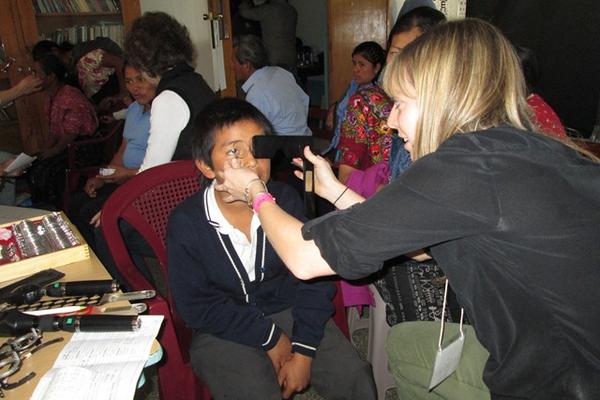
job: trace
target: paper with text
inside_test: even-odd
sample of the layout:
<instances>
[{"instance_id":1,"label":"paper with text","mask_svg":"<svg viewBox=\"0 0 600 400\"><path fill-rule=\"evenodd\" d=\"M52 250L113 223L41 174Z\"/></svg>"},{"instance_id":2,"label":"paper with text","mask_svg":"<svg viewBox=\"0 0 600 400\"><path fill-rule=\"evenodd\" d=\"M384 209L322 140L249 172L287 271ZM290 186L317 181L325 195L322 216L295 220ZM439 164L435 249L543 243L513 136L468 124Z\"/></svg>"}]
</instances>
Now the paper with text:
<instances>
[{"instance_id":1,"label":"paper with text","mask_svg":"<svg viewBox=\"0 0 600 400\"><path fill-rule=\"evenodd\" d=\"M79 332L74 334L69 342L60 353L54 365L40 380L31 399L36 400L63 400L67 398L76 398L82 400L113 400L132 399L135 393L137 382L143 368L149 356L152 344L159 331L164 316L140 316L142 322L140 330L136 332L113 332L107 333L89 332L85 333Z\"/></svg>"}]
</instances>

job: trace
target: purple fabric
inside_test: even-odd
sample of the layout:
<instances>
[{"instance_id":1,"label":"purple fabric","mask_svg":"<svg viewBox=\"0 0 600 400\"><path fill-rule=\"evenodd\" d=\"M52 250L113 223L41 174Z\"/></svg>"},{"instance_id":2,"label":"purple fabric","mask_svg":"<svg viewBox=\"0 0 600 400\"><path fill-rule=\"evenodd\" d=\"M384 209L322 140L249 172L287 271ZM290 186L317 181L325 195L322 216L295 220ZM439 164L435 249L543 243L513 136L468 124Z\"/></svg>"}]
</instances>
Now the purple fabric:
<instances>
[{"instance_id":1,"label":"purple fabric","mask_svg":"<svg viewBox=\"0 0 600 400\"><path fill-rule=\"evenodd\" d=\"M370 167L363 171L357 170L353 171L347 180L346 184L350 189L366 198L372 196L380 185L387 184L389 179L389 166L387 162L381 162ZM367 284L356 285L341 279L341 288L345 307L368 305L374 305L374 301L372 293Z\"/></svg>"},{"instance_id":2,"label":"purple fabric","mask_svg":"<svg viewBox=\"0 0 600 400\"><path fill-rule=\"evenodd\" d=\"M363 171L359 170L353 171L347 180L346 185L355 192L366 198L371 197L376 191L379 186L389 183L389 166L387 162L380 162L370 167Z\"/></svg>"}]
</instances>

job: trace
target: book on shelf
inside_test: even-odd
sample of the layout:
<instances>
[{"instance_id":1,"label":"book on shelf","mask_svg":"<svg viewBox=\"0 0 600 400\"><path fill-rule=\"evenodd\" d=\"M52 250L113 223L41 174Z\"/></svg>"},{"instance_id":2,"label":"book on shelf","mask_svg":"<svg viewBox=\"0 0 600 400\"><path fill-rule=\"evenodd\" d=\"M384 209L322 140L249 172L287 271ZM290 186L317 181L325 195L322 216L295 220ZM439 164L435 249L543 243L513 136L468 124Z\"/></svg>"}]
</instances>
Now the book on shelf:
<instances>
[{"instance_id":1,"label":"book on shelf","mask_svg":"<svg viewBox=\"0 0 600 400\"><path fill-rule=\"evenodd\" d=\"M45 39L60 43L67 41L74 44L92 40L98 37L108 37L122 47L124 38L123 26L121 23L101 22L100 23L91 25L80 25L62 28L41 35L41 39Z\"/></svg>"},{"instance_id":2,"label":"book on shelf","mask_svg":"<svg viewBox=\"0 0 600 400\"><path fill-rule=\"evenodd\" d=\"M55 14L78 13L117 13L121 12L121 8L119 0L32 0L36 14Z\"/></svg>"}]
</instances>

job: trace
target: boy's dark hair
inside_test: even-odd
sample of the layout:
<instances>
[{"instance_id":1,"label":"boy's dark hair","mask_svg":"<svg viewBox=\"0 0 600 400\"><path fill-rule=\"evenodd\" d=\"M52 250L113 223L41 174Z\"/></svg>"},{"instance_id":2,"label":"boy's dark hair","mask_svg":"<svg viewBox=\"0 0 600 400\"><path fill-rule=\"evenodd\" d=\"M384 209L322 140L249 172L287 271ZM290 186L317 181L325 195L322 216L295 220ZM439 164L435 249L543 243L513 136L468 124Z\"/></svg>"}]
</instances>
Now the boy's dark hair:
<instances>
[{"instance_id":1,"label":"boy's dark hair","mask_svg":"<svg viewBox=\"0 0 600 400\"><path fill-rule=\"evenodd\" d=\"M154 77L161 76L171 68L182 62L193 65L194 49L187 28L181 24L173 17L163 12L147 12L134 21L125 41L125 49L127 57L132 66L143 71Z\"/></svg>"},{"instance_id":2,"label":"boy's dark hair","mask_svg":"<svg viewBox=\"0 0 600 400\"><path fill-rule=\"evenodd\" d=\"M412 30L414 27L418 27L422 33L426 33L428 31L434 26L446 20L445 15L439 10L429 7L417 7L397 19L389 34L387 44L387 48L389 51L392 39L395 35Z\"/></svg>"},{"instance_id":3,"label":"boy's dark hair","mask_svg":"<svg viewBox=\"0 0 600 400\"><path fill-rule=\"evenodd\" d=\"M253 105L243 100L231 97L225 97L214 101L206 106L197 116L194 125L192 145L192 155L195 160L201 160L212 168L213 166L211 155L215 141L215 136L217 132L234 124L240 121L253 121L259 125L266 135L272 135L274 131L272 126L268 119Z\"/></svg>"},{"instance_id":4,"label":"boy's dark hair","mask_svg":"<svg viewBox=\"0 0 600 400\"><path fill-rule=\"evenodd\" d=\"M68 71L66 67L63 63L57 56L53 55L46 55L37 61L46 75L54 74L58 82L65 83L67 76Z\"/></svg>"}]
</instances>

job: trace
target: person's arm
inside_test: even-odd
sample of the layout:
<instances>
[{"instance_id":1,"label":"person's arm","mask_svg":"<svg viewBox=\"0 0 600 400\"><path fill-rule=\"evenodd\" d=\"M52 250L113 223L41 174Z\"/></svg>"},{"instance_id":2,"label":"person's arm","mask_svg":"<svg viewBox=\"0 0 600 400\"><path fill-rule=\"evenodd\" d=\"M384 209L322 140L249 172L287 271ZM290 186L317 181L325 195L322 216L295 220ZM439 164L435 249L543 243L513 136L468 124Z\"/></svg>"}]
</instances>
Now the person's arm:
<instances>
[{"instance_id":1,"label":"person's arm","mask_svg":"<svg viewBox=\"0 0 600 400\"><path fill-rule=\"evenodd\" d=\"M119 148L106 168L111 168L115 170L112 174L108 175L97 175L94 179L103 183L101 185L102 187L106 183L112 183L121 184L130 178L136 175L139 169L135 168L128 168L124 166L123 155L127 146L127 141L124 137Z\"/></svg>"},{"instance_id":2,"label":"person's arm","mask_svg":"<svg viewBox=\"0 0 600 400\"><path fill-rule=\"evenodd\" d=\"M303 223L283 210L275 202L263 202L258 213L262 227L279 256L294 275L300 279L309 279L320 276L334 275L335 273L321 256L319 250L313 241L304 241L301 230ZM315 193L342 209L365 199L348 189L336 179L329 164L324 158L314 155L307 146L304 152L306 158L315 165ZM224 174L225 182L220 185L216 185L215 189L229 192L231 202L235 199L240 200L245 199L244 190L250 181L254 180L258 177L253 171L246 169L241 169L237 160L233 160L233 164L225 166ZM262 185L250 184L249 189L251 199L262 191Z\"/></svg>"},{"instance_id":3,"label":"person's arm","mask_svg":"<svg viewBox=\"0 0 600 400\"><path fill-rule=\"evenodd\" d=\"M50 148L43 150L39 156L41 160L53 157L57 155L62 152L66 148L68 144L72 143L76 138L78 136L77 133L65 133L58 138Z\"/></svg>"},{"instance_id":4,"label":"person's arm","mask_svg":"<svg viewBox=\"0 0 600 400\"><path fill-rule=\"evenodd\" d=\"M170 161L176 149L180 134L187 124L190 118L190 110L186 103L179 95L169 89L162 92L153 100L150 117L150 134L148 140L148 144L144 158L140 168L140 172L149 168L166 163Z\"/></svg>"},{"instance_id":5,"label":"person's arm","mask_svg":"<svg viewBox=\"0 0 600 400\"><path fill-rule=\"evenodd\" d=\"M0 106L4 105L22 96L30 94L41 90L42 79L32 75L28 75L22 79L15 85L9 89L0 92Z\"/></svg>"},{"instance_id":6,"label":"person's arm","mask_svg":"<svg viewBox=\"0 0 600 400\"><path fill-rule=\"evenodd\" d=\"M415 164L398 179L364 203L343 212L334 212L309 222L303 227L301 222L284 212L275 202L267 201L260 204L259 215L263 228L273 246L290 271L302 280L337 272L346 279L358 279L379 270L385 260L420 249L455 239L494 231L498 226L497 192L486 168L473 169L472 165L481 163L479 155L473 155L469 165L462 151L447 151L442 155L430 156ZM245 186L257 176L250 170L239 168L239 163L235 162L226 166L224 172L225 182L217 188L226 191L234 198L243 199ZM340 182L325 188L324 197L330 201L340 194ZM253 183L248 187L251 200L262 190L261 185ZM314 164L317 176L321 166L315 156L305 151L306 158ZM341 198L336 205L346 197L355 197L349 190ZM465 199L477 199L477 202L465 202Z\"/></svg>"}]
</instances>

